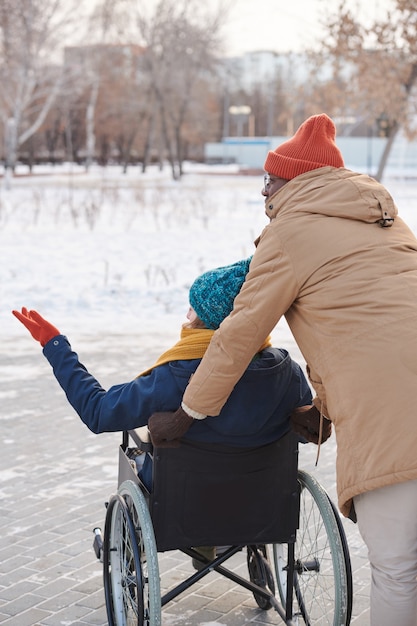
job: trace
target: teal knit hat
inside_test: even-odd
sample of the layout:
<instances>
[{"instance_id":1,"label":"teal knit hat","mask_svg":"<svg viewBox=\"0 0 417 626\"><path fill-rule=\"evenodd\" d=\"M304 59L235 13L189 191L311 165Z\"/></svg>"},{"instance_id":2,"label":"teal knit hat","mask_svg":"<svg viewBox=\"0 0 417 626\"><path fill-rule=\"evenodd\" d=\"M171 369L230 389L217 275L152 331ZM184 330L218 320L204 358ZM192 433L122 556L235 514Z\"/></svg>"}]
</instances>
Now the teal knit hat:
<instances>
[{"instance_id":1,"label":"teal knit hat","mask_svg":"<svg viewBox=\"0 0 417 626\"><path fill-rule=\"evenodd\" d=\"M195 311L197 315L209 329L216 330L224 319L229 315L233 308L234 299L238 294L247 275L252 257L247 258L249 259L239 261L233 264L208 271L203 274L196 279L190 288L189 297L190 304Z\"/></svg>"}]
</instances>

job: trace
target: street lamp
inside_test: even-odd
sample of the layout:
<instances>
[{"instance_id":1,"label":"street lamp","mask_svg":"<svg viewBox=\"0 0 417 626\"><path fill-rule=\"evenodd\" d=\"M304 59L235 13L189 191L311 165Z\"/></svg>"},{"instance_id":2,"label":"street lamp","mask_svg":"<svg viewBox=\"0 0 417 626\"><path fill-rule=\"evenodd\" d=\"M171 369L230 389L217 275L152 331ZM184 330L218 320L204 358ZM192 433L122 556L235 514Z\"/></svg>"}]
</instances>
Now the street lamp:
<instances>
[{"instance_id":1,"label":"street lamp","mask_svg":"<svg viewBox=\"0 0 417 626\"><path fill-rule=\"evenodd\" d=\"M231 105L228 110L232 116L236 117L237 127L237 136L243 136L243 126L245 119L251 115L251 107L247 105Z\"/></svg>"}]
</instances>

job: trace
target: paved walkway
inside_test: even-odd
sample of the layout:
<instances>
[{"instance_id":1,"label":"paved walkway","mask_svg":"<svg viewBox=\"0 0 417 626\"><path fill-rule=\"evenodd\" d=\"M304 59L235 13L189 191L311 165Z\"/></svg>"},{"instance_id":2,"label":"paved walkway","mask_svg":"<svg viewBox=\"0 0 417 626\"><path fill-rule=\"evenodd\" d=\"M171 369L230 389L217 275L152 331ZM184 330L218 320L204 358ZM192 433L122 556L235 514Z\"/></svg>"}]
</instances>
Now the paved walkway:
<instances>
[{"instance_id":1,"label":"paved walkway","mask_svg":"<svg viewBox=\"0 0 417 626\"><path fill-rule=\"evenodd\" d=\"M119 434L94 435L82 424L65 399L37 345L27 335L17 339L3 338L0 359L0 422L2 437L0 464L0 626L103 626L107 624L102 586L101 568L92 550L93 527L103 525L105 511L104 503L116 489ZM263 612L258 609L251 594L212 572L198 584L163 610L164 626L235 625L281 623L275 611ZM153 346L154 354L138 359L131 337L85 338L74 340L83 360L104 386L128 380L152 361L166 346ZM347 521L346 526L354 574L353 626L369 625L369 570L364 546L354 525ZM301 452L300 466L312 472L334 497L334 464L335 444L333 439L323 446L318 468L314 468L315 446L304 446ZM163 586L170 586L192 571L189 559L177 551L160 555Z\"/></svg>"}]
</instances>

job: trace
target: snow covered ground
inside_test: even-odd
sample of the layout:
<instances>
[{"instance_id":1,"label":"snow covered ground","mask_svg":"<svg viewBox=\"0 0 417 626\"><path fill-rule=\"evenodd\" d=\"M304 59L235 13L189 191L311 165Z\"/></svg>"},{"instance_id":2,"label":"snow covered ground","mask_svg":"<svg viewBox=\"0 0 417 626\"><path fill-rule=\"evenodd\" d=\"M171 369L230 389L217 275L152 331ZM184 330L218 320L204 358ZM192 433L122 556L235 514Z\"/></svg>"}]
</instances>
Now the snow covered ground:
<instances>
[{"instance_id":1,"label":"snow covered ground","mask_svg":"<svg viewBox=\"0 0 417 626\"><path fill-rule=\"evenodd\" d=\"M70 338L72 345L84 355L102 338L105 343L107 334L120 335L137 345L141 362L149 366L156 356L176 341L188 307L188 290L195 277L205 270L249 256L254 250L253 241L267 223L261 194L262 176L239 176L234 168L192 168L180 183L172 181L168 170L161 173L156 167L144 176L134 167L124 176L118 168L96 169L87 174L81 167L66 170L48 168L48 174L15 178L10 189L2 188L0 192L0 334L25 340L15 343L16 351L37 349L26 331L11 314L12 309L24 306L36 309ZM293 342L288 330L279 339L280 345L289 349Z\"/></svg>"},{"instance_id":2,"label":"snow covered ground","mask_svg":"<svg viewBox=\"0 0 417 626\"><path fill-rule=\"evenodd\" d=\"M9 312L13 308L24 306L37 309L69 335L110 331L128 333L164 332L173 329L177 332L188 308L188 288L196 276L204 270L248 256L253 252L253 240L265 223L260 193L261 179L224 174L200 174L196 171L177 183L172 181L168 171L161 173L156 169L144 176L132 168L126 177L118 168L97 169L87 174L81 169L72 168L67 173L56 171L52 175L14 178L11 189L0 189L0 275L1 292L0 333L13 334L23 332Z\"/></svg>"},{"instance_id":3,"label":"snow covered ground","mask_svg":"<svg viewBox=\"0 0 417 626\"><path fill-rule=\"evenodd\" d=\"M114 334L130 335L144 350L158 338L167 348L177 337L188 306L188 289L195 277L203 271L253 254L253 241L267 223L261 194L262 176L240 176L234 167L189 166L181 182L171 181L169 169L161 172L155 167L144 175L132 167L125 176L118 167L96 168L87 173L74 165L57 168L38 168L33 176L14 177L10 188L0 187L0 336L18 337L27 332L10 313L13 308L35 308L75 342L81 337ZM417 234L417 181L393 179L384 182L396 199L400 214ZM302 359L285 323L281 321L274 333L275 342L291 351L294 358Z\"/></svg>"}]
</instances>

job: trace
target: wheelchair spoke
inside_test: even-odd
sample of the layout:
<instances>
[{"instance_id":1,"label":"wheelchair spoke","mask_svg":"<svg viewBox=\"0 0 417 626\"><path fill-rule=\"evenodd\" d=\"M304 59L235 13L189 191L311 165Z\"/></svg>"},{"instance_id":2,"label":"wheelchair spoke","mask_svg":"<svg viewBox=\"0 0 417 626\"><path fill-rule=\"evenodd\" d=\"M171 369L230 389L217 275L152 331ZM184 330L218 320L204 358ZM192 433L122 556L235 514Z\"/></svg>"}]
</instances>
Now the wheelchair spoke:
<instances>
[{"instance_id":1,"label":"wheelchair spoke","mask_svg":"<svg viewBox=\"0 0 417 626\"><path fill-rule=\"evenodd\" d=\"M343 530L338 523L326 493L312 477L301 470L299 474L300 490L300 518L295 547L294 578L293 582L295 603L306 625L341 626L349 623L350 617L351 595L348 582L350 564L347 560L343 546ZM275 567L281 601L286 604L288 547L286 544L275 544L274 549Z\"/></svg>"},{"instance_id":2,"label":"wheelchair spoke","mask_svg":"<svg viewBox=\"0 0 417 626\"><path fill-rule=\"evenodd\" d=\"M335 580L333 566L332 555L328 537L320 511L316 507L312 507L309 496L305 496L301 500L303 508L300 513L300 517L304 517L305 522L304 527L300 528L298 541L299 552L296 564L296 574L294 584L297 601L303 614L318 616L322 619L327 615L332 615L335 602Z\"/></svg>"},{"instance_id":3,"label":"wheelchair spoke","mask_svg":"<svg viewBox=\"0 0 417 626\"><path fill-rule=\"evenodd\" d=\"M103 546L104 580L107 613L109 626L161 626L161 608L159 575L156 546L147 507L134 483L127 481L121 485L118 494L112 497L107 508L105 532Z\"/></svg>"}]
</instances>

